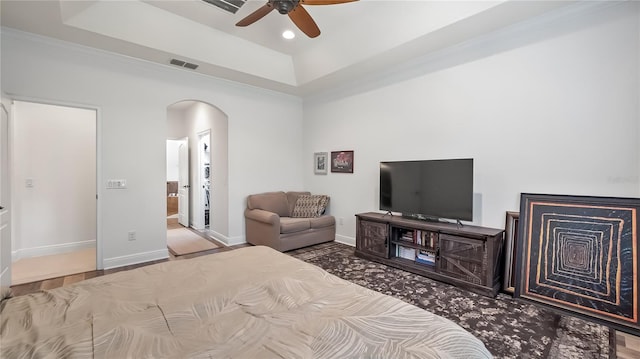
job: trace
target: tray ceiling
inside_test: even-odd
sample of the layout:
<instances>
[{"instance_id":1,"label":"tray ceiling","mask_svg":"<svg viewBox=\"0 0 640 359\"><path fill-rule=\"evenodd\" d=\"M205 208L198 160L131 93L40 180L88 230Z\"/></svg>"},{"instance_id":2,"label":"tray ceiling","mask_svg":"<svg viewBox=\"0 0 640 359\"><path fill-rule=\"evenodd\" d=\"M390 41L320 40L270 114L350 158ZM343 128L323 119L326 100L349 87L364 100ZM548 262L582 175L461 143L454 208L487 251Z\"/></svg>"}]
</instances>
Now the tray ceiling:
<instances>
[{"instance_id":1,"label":"tray ceiling","mask_svg":"<svg viewBox=\"0 0 640 359\"><path fill-rule=\"evenodd\" d=\"M174 59L197 65L195 72L295 95L306 96L386 71L408 61L559 8L572 3L567 1L435 1L367 0L328 6L304 6L320 27L322 34L313 39L307 37L292 24L291 20L275 11L248 27L236 27L235 23L263 5L266 1L223 0L241 6L233 13L202 0L118 1L101 0L97 1L21 1L1 0L1 26L46 36L167 65ZM280 35L287 29L294 31L296 38L287 41Z\"/></svg>"}]
</instances>

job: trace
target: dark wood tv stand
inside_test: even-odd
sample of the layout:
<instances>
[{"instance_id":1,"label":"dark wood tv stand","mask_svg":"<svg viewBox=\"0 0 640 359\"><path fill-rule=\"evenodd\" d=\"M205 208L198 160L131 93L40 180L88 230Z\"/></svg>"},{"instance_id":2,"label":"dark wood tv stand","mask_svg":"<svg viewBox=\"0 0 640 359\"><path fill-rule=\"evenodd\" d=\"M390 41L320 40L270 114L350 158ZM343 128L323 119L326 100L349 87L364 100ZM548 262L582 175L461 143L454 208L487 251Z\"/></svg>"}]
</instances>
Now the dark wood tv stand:
<instances>
[{"instance_id":1,"label":"dark wood tv stand","mask_svg":"<svg viewBox=\"0 0 640 359\"><path fill-rule=\"evenodd\" d=\"M468 225L461 226L455 223L431 222L405 218L388 214L371 212L357 214L356 243L355 256L367 259L457 286L486 296L495 297L501 286L501 262L504 230Z\"/></svg>"}]
</instances>

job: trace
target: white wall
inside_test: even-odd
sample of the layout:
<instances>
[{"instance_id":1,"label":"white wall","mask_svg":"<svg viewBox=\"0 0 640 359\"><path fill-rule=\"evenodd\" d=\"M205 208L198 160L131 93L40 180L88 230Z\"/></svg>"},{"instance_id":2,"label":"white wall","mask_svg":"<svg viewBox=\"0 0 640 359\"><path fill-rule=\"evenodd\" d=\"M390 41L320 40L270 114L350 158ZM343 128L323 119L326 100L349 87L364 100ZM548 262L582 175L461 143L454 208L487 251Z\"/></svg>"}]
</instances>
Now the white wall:
<instances>
[{"instance_id":1,"label":"white wall","mask_svg":"<svg viewBox=\"0 0 640 359\"><path fill-rule=\"evenodd\" d=\"M14 259L67 252L80 249L95 247L96 230L96 112L92 110L18 101L14 101L13 108L12 135L12 200L14 204L12 212L12 230Z\"/></svg>"},{"instance_id":2,"label":"white wall","mask_svg":"<svg viewBox=\"0 0 640 359\"><path fill-rule=\"evenodd\" d=\"M82 103L98 108L101 124L98 133L102 156L99 160L99 183L105 184L107 179L126 179L128 188L124 190L99 190L99 208L101 215L98 235L106 268L166 257L166 172L167 106L183 99L196 99L215 105L229 117L229 186L228 225L230 241L244 241L244 225L243 212L248 194L270 190L303 188L302 163L302 105L300 99L215 79L184 70L162 66L11 30L2 29L2 89L11 97L27 97L67 103ZM127 231L136 231L137 241L127 241Z\"/></svg>"},{"instance_id":3,"label":"white wall","mask_svg":"<svg viewBox=\"0 0 640 359\"><path fill-rule=\"evenodd\" d=\"M218 109L209 107L208 111L212 112L217 111L218 113L210 113L214 120L211 126L211 136L210 151L211 155L210 178L211 183L210 190L210 230L214 232L214 237L225 239L227 244L240 243L245 242L245 238L231 238L228 236L229 230L229 218L227 209L229 206L229 178L228 174L229 168L229 146L227 137L229 129L229 124L226 115L222 118L222 114ZM296 127L300 134L303 129L299 123ZM244 224L244 218L240 221ZM301 173L299 178L302 179Z\"/></svg>"},{"instance_id":4,"label":"white wall","mask_svg":"<svg viewBox=\"0 0 640 359\"><path fill-rule=\"evenodd\" d=\"M340 94L305 102L305 181L307 190L331 195L331 213L345 222L337 229L339 239L352 244L355 236L355 213L378 210L379 161L474 157L475 175L474 224L504 229L505 211L519 211L520 192L633 197L640 195L639 184L639 28L638 3L629 3L594 11L584 10L517 26L438 54L396 76L399 82L388 79L386 86L359 93ZM354 174L313 175L312 152L355 149Z\"/></svg>"},{"instance_id":5,"label":"white wall","mask_svg":"<svg viewBox=\"0 0 640 359\"><path fill-rule=\"evenodd\" d=\"M185 121L176 120L178 121L171 120L175 118L180 119L184 118L183 108L179 106L173 106L176 104L171 104L167 109L167 127L167 139L178 140L185 136L188 131L188 123Z\"/></svg>"}]
</instances>

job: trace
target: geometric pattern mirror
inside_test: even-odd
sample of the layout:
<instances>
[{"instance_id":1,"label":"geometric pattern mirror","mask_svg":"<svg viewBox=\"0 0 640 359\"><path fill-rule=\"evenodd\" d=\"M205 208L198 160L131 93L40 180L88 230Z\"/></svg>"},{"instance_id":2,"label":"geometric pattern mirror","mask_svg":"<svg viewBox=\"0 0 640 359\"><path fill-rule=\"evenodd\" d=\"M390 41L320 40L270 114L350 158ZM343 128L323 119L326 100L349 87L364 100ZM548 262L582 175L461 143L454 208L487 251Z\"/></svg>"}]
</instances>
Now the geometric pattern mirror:
<instances>
[{"instance_id":1,"label":"geometric pattern mirror","mask_svg":"<svg viewBox=\"0 0 640 359\"><path fill-rule=\"evenodd\" d=\"M638 292L640 270L638 260L638 214L640 199L622 198L529 194L522 193L521 199L516 266L517 274L515 296L564 312L587 318L635 335L640 335Z\"/></svg>"}]
</instances>

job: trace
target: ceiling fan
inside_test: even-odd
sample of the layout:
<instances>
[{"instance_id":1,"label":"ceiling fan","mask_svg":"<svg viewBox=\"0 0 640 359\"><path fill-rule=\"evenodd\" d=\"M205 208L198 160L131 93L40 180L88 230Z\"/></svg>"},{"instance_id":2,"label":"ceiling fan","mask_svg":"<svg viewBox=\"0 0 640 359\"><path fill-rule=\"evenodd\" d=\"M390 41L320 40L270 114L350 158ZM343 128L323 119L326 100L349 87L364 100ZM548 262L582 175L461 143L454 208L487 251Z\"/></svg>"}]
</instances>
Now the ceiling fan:
<instances>
[{"instance_id":1,"label":"ceiling fan","mask_svg":"<svg viewBox=\"0 0 640 359\"><path fill-rule=\"evenodd\" d=\"M271 12L272 10L277 9L280 14L288 14L290 18L298 28L308 36L314 38L320 35L320 31L316 23L302 5L328 5L352 2L357 0L268 0L266 4L237 23L236 26L245 27L259 20Z\"/></svg>"}]
</instances>

